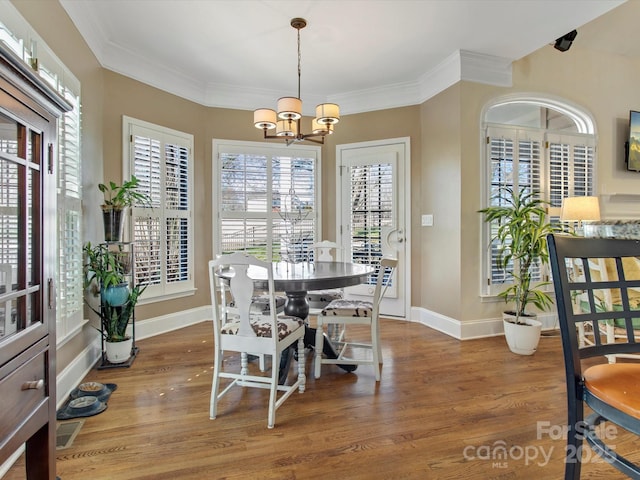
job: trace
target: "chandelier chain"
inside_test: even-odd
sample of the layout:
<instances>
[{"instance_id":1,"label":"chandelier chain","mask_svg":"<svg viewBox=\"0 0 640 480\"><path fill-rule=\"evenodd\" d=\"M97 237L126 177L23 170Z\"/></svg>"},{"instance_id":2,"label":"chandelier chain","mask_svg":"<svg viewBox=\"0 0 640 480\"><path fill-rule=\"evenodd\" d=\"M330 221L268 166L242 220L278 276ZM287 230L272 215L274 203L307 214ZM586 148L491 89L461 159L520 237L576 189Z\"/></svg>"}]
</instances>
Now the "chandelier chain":
<instances>
[{"instance_id":1,"label":"chandelier chain","mask_svg":"<svg viewBox=\"0 0 640 480\"><path fill-rule=\"evenodd\" d=\"M297 36L298 58L298 98L301 98L301 55L300 34L300 28L297 28Z\"/></svg>"}]
</instances>

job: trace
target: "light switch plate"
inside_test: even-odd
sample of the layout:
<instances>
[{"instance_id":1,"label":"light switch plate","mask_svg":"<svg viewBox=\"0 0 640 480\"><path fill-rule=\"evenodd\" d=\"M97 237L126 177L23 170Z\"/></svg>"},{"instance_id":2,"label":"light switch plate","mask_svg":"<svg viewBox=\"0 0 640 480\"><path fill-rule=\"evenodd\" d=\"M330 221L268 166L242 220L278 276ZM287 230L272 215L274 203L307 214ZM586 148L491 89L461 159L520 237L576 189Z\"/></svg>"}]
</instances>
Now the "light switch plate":
<instances>
[{"instance_id":1,"label":"light switch plate","mask_svg":"<svg viewBox=\"0 0 640 480\"><path fill-rule=\"evenodd\" d=\"M431 214L423 214L421 218L421 222L422 226L433 226L433 215Z\"/></svg>"}]
</instances>

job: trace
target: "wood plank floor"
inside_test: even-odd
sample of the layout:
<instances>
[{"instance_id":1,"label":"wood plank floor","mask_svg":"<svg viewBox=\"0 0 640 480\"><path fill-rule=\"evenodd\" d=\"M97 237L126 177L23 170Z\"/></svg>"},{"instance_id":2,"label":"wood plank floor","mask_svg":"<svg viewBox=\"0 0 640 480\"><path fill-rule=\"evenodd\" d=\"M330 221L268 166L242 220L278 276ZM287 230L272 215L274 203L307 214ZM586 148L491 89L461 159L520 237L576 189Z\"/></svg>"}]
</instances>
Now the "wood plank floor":
<instances>
[{"instance_id":1,"label":"wood plank floor","mask_svg":"<svg viewBox=\"0 0 640 480\"><path fill-rule=\"evenodd\" d=\"M543 337L537 354L527 357L510 354L502 337L461 342L418 324L386 320L382 321L384 364L381 383L376 384L371 368L362 365L353 375L325 364L320 380L308 375L306 393L292 395L277 412L275 429L267 430L267 390L237 389L223 398L217 420L208 420L208 409L212 368L212 331L208 322L138 342L141 352L130 369L92 370L86 379L119 385L103 413L87 419L71 447L57 452L57 471L62 480L245 479L559 479L563 477L564 443L558 430L565 420L565 395L563 365L559 337ZM625 477L595 458L583 467L584 479L619 479ZM615 443L622 452L640 452L640 443L619 430ZM23 480L23 458L6 475L4 480ZM307 372L312 372L313 359L306 359ZM508 455L499 456L503 446Z\"/></svg>"}]
</instances>

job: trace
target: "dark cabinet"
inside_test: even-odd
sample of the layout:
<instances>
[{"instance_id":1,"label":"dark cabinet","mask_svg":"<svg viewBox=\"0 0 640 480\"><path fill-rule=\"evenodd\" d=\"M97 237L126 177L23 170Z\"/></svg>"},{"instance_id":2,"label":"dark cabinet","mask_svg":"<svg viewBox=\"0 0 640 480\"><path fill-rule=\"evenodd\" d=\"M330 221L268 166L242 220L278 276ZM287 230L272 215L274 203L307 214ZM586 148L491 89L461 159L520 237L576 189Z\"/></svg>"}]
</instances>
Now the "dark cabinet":
<instances>
[{"instance_id":1,"label":"dark cabinet","mask_svg":"<svg viewBox=\"0 0 640 480\"><path fill-rule=\"evenodd\" d=\"M0 464L26 443L26 475L29 480L55 479L55 416L56 410L55 331L56 201L55 166L57 118L70 107L32 71L11 53L0 49L0 394L2 398L2 410L0 414Z\"/></svg>"}]
</instances>

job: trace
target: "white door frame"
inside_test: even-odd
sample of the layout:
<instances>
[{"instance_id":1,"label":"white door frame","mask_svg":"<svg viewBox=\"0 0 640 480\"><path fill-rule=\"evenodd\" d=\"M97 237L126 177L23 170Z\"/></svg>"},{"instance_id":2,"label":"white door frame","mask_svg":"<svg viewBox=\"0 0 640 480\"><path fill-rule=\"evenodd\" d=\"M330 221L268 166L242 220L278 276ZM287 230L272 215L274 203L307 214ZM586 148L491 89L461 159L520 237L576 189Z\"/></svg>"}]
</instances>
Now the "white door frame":
<instances>
[{"instance_id":1,"label":"white door frame","mask_svg":"<svg viewBox=\"0 0 640 480\"><path fill-rule=\"evenodd\" d=\"M362 148L377 147L402 144L405 158L399 158L398 162L402 164L402 171L396 176L397 186L397 202L403 202L404 215L403 224L404 237L402 241L404 248L398 256L398 267L395 274L396 280L400 282L402 298L401 302L405 308L402 316L392 312L385 312L384 302L381 306L381 314L397 318L410 318L411 290L411 197L410 181L411 175L410 168L411 162L410 137L404 137L396 138L339 145L336 146L336 177L338 181L336 187L336 235L338 243L343 244L343 232L348 232L348 221L342 218L343 210L340 206L348 199L343 199L341 170L343 166L342 157L343 151Z\"/></svg>"}]
</instances>

